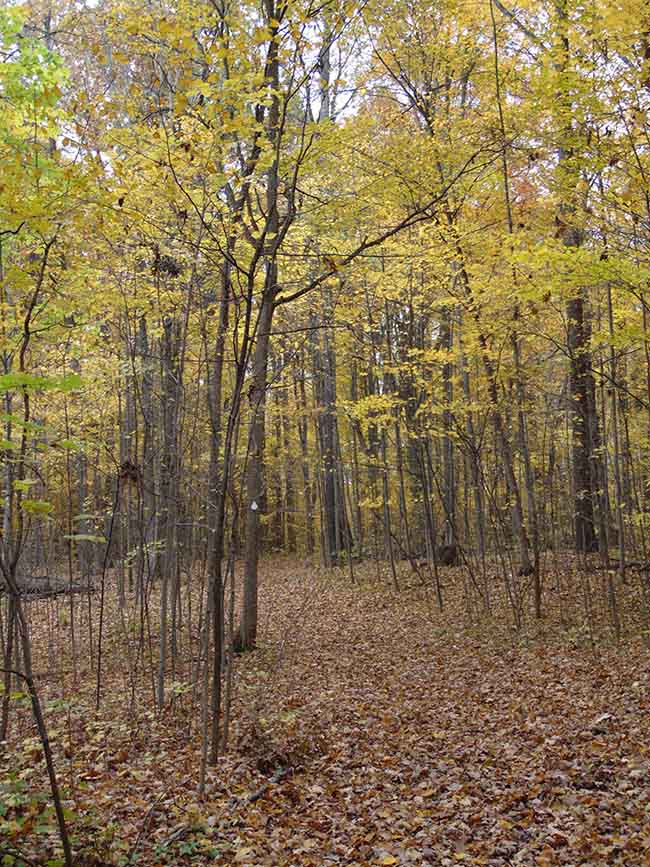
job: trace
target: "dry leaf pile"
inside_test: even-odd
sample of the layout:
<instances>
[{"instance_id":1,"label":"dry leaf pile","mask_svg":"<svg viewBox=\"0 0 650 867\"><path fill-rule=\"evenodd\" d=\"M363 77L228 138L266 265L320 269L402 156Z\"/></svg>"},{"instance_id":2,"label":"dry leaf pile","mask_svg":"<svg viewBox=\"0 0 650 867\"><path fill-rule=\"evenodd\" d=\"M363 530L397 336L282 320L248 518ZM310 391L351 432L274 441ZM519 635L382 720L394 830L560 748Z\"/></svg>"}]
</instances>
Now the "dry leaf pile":
<instances>
[{"instance_id":1,"label":"dry leaf pile","mask_svg":"<svg viewBox=\"0 0 650 867\"><path fill-rule=\"evenodd\" d=\"M41 682L50 704L48 716L80 865L169 865L202 864L283 867L402 865L650 865L650 659L645 645L632 638L617 647L603 632L595 644L584 640L577 611L570 625L564 599L543 623L514 632L504 611L478 623L468 620L459 581L451 569L445 578L447 606L441 614L421 588L394 593L384 584L361 583L353 588L344 579L303 574L300 564L278 560L267 565L261 590L260 650L238 658L231 747L209 774L205 797L198 799L199 711L189 684L178 690L163 713L154 712L150 672L143 664L133 685L125 665L125 632L111 602L102 712L92 712L93 673L89 665L79 672L75 694L68 664L42 672ZM4 837L0 841L1 863L57 865L56 834L45 803L35 796L46 789L42 756L28 724L28 709L18 706L11 739L0 762L3 781L13 780L13 803L5 791ZM40 617L53 616L51 605L33 612L36 634ZM41 666L48 664L48 646L37 641Z\"/></svg>"}]
</instances>

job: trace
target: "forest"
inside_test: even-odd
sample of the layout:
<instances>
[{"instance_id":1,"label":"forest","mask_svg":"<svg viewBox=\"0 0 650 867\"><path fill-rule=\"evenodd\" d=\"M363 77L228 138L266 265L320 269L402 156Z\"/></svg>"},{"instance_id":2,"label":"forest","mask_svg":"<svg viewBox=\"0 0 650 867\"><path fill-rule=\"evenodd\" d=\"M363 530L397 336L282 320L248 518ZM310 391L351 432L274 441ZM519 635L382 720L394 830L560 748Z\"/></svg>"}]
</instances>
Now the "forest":
<instances>
[{"instance_id":1,"label":"forest","mask_svg":"<svg viewBox=\"0 0 650 867\"><path fill-rule=\"evenodd\" d=\"M493 867L650 865L650 3L643 0L55 0L0 0L0 859L2 867L153 867L214 864L247 867L443 867L460 863Z\"/></svg>"}]
</instances>

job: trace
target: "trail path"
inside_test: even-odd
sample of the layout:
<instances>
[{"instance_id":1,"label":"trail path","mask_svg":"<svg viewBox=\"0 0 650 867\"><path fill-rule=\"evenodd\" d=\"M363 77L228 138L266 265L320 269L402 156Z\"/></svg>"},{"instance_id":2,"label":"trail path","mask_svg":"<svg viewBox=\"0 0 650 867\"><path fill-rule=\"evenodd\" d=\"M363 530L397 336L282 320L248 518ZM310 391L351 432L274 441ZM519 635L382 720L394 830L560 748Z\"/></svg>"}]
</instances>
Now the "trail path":
<instances>
[{"instance_id":1,"label":"trail path","mask_svg":"<svg viewBox=\"0 0 650 867\"><path fill-rule=\"evenodd\" d=\"M320 721L328 749L299 777L279 786L274 798L282 817L271 822L270 844L286 855L293 848L295 864L582 864L650 864L650 750L648 711L649 657L642 649L594 653L565 644L533 643L529 646L494 636L472 637L452 613L439 615L420 603L380 594L332 594L322 601L296 658L294 703L304 696L302 715Z\"/></svg>"}]
</instances>

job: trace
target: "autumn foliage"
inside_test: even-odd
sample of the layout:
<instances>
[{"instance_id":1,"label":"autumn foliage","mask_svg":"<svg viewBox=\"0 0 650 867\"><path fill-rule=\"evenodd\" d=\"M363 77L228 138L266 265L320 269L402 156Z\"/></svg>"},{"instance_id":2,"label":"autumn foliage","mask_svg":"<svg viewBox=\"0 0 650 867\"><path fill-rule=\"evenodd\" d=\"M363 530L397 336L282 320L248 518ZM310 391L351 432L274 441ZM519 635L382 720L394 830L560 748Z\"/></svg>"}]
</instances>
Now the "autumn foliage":
<instances>
[{"instance_id":1,"label":"autumn foliage","mask_svg":"<svg viewBox=\"0 0 650 867\"><path fill-rule=\"evenodd\" d=\"M648 315L650 17L644 1L481 2L232 0L35 0L2 5L0 18L0 862L9 865L241 864L245 865L642 864L648 862L645 701L650 597L650 345Z\"/></svg>"}]
</instances>

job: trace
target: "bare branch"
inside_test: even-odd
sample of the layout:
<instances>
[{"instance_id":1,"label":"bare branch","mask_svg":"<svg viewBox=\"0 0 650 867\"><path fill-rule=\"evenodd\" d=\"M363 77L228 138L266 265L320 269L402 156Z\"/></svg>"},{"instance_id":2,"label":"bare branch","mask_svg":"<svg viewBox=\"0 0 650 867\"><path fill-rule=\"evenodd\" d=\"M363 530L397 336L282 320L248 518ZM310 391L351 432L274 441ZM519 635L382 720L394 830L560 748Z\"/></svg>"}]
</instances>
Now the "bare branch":
<instances>
[{"instance_id":1,"label":"bare branch","mask_svg":"<svg viewBox=\"0 0 650 867\"><path fill-rule=\"evenodd\" d=\"M513 10L507 8L500 0L493 0L494 4L499 11L513 22L518 29L533 42L540 47L545 47L543 40L527 27L521 20Z\"/></svg>"}]
</instances>

